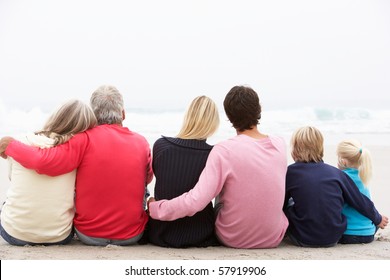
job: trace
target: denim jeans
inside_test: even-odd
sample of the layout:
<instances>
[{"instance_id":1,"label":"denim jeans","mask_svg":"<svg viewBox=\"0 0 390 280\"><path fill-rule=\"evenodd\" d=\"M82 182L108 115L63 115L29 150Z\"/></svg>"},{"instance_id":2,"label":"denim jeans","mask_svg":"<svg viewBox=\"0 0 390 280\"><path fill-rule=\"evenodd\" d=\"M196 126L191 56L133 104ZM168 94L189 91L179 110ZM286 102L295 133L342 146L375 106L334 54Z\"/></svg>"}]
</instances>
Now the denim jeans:
<instances>
[{"instance_id":1,"label":"denim jeans","mask_svg":"<svg viewBox=\"0 0 390 280\"><path fill-rule=\"evenodd\" d=\"M137 244L137 243L141 238L143 235L143 233L129 239L123 240L99 238L87 236L83 234L76 229L75 230L76 234L81 242L87 245L96 246L104 246L111 245L124 246Z\"/></svg>"},{"instance_id":2,"label":"denim jeans","mask_svg":"<svg viewBox=\"0 0 390 280\"><path fill-rule=\"evenodd\" d=\"M72 230L68 237L63 240L58 242L48 243L37 243L25 241L18 239L8 234L1 225L1 222L0 225L0 234L5 241L12 245L16 246L35 245L42 245L46 246L53 245L65 245L69 243L70 243L73 238L74 234L74 230L72 228Z\"/></svg>"}]
</instances>

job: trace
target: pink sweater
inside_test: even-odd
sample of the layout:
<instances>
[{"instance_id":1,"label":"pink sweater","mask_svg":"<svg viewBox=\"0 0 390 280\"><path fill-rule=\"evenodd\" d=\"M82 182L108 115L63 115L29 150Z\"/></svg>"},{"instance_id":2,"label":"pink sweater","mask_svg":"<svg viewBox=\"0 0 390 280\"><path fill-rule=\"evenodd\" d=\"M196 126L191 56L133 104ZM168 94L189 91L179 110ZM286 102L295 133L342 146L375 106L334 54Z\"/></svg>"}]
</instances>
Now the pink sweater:
<instances>
[{"instance_id":1,"label":"pink sweater","mask_svg":"<svg viewBox=\"0 0 390 280\"><path fill-rule=\"evenodd\" d=\"M216 221L216 233L221 242L227 246L238 248L271 248L279 245L284 236L288 222L282 210L285 192L285 179L287 167L287 159L284 141L280 138L273 137L257 140L244 135L240 135L218 144L213 148L197 184L191 191L171 200L163 200L151 203L148 207L152 218L169 221L192 215L201 210L215 197L216 203L220 205Z\"/></svg>"}]
</instances>

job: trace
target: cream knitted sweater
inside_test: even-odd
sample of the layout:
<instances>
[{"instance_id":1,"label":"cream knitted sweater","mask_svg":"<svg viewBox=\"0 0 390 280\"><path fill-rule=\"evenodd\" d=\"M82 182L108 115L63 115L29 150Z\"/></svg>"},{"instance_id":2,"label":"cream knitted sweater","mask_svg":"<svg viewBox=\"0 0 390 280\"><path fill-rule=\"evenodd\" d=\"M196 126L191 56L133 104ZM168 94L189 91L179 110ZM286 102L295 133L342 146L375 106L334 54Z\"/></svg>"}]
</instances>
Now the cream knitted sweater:
<instances>
[{"instance_id":1,"label":"cream knitted sweater","mask_svg":"<svg viewBox=\"0 0 390 280\"><path fill-rule=\"evenodd\" d=\"M48 243L63 241L71 232L74 214L74 191L76 170L60 176L53 177L37 174L35 171L27 169L9 157L9 176L11 181L11 185L7 193L7 197L1 212L1 224L8 234L20 240L36 243ZM19 139L22 143L43 148L53 147L53 139L40 135L31 134Z\"/></svg>"}]
</instances>

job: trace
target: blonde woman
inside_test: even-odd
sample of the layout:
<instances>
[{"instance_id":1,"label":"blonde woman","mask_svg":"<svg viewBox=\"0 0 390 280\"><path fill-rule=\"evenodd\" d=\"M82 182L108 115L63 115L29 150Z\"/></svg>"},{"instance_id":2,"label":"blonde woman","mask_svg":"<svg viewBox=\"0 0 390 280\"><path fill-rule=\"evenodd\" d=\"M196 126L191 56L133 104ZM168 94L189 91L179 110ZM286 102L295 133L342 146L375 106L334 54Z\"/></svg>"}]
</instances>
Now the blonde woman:
<instances>
[{"instance_id":1,"label":"blonde woman","mask_svg":"<svg viewBox=\"0 0 390 280\"><path fill-rule=\"evenodd\" d=\"M387 218L379 214L370 199L360 193L351 179L342 171L323 162L324 149L323 145L324 139L322 133L315 127L306 126L298 129L293 135L291 141L291 155L295 162L288 167L286 178L286 193L284 209L289 222L288 235L293 244L304 247L328 247L335 246L339 241L347 227L347 219L342 213L343 207L346 202L368 218L376 225L383 228L387 225Z\"/></svg>"},{"instance_id":2,"label":"blonde woman","mask_svg":"<svg viewBox=\"0 0 390 280\"><path fill-rule=\"evenodd\" d=\"M1 212L1 236L9 243L16 246L33 245L47 245L66 244L70 242L73 236L73 231L72 227L74 214L74 194L76 170L60 176L52 177L38 174L33 170L27 169L9 157L10 168L9 176L11 181L11 185ZM47 148L62 144L69 140L73 135L94 127L97 123L93 110L79 100L71 100L65 104L48 119L42 131L23 137L20 141L29 145L42 148Z\"/></svg>"},{"instance_id":3,"label":"blonde woman","mask_svg":"<svg viewBox=\"0 0 390 280\"><path fill-rule=\"evenodd\" d=\"M190 190L195 186L204 167L209 154L212 148L206 141L217 129L219 125L219 116L217 108L214 102L209 98L205 96L199 96L193 100L186 112L181 130L175 138L169 137L162 137L155 142L153 149L153 168L156 180L154 194L156 200L167 199L172 199ZM187 217L173 221L161 221L150 218L149 223L149 241L156 245L166 247L188 247L193 246L202 247L214 245L218 245L214 231L215 221L212 203L210 202L204 209L191 217Z\"/></svg>"},{"instance_id":4,"label":"blonde woman","mask_svg":"<svg viewBox=\"0 0 390 280\"><path fill-rule=\"evenodd\" d=\"M363 147L359 141L353 139L351 140L345 140L339 143L337 148L338 164L339 169L343 170L354 182L361 193L371 199L370 192L368 188L368 183L372 176L372 164L371 155L368 149ZM345 244L368 243L373 242L377 227L369 219L361 214L348 204L345 204L342 212L347 219L347 228L339 242Z\"/></svg>"}]
</instances>

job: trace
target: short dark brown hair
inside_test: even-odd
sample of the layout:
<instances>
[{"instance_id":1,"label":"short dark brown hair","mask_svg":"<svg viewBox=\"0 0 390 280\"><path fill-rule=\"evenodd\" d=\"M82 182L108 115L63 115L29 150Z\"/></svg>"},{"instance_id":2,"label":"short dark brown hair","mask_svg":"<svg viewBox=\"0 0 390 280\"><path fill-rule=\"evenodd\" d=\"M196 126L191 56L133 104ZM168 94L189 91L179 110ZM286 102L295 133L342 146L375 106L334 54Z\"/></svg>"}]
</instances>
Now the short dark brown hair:
<instances>
[{"instance_id":1,"label":"short dark brown hair","mask_svg":"<svg viewBox=\"0 0 390 280\"><path fill-rule=\"evenodd\" d=\"M250 129L258 124L261 117L261 107L257 93L253 89L249 87L243 86L234 86L228 93L225 98L224 103L224 109L227 116L232 124L234 128L241 132Z\"/></svg>"}]
</instances>

